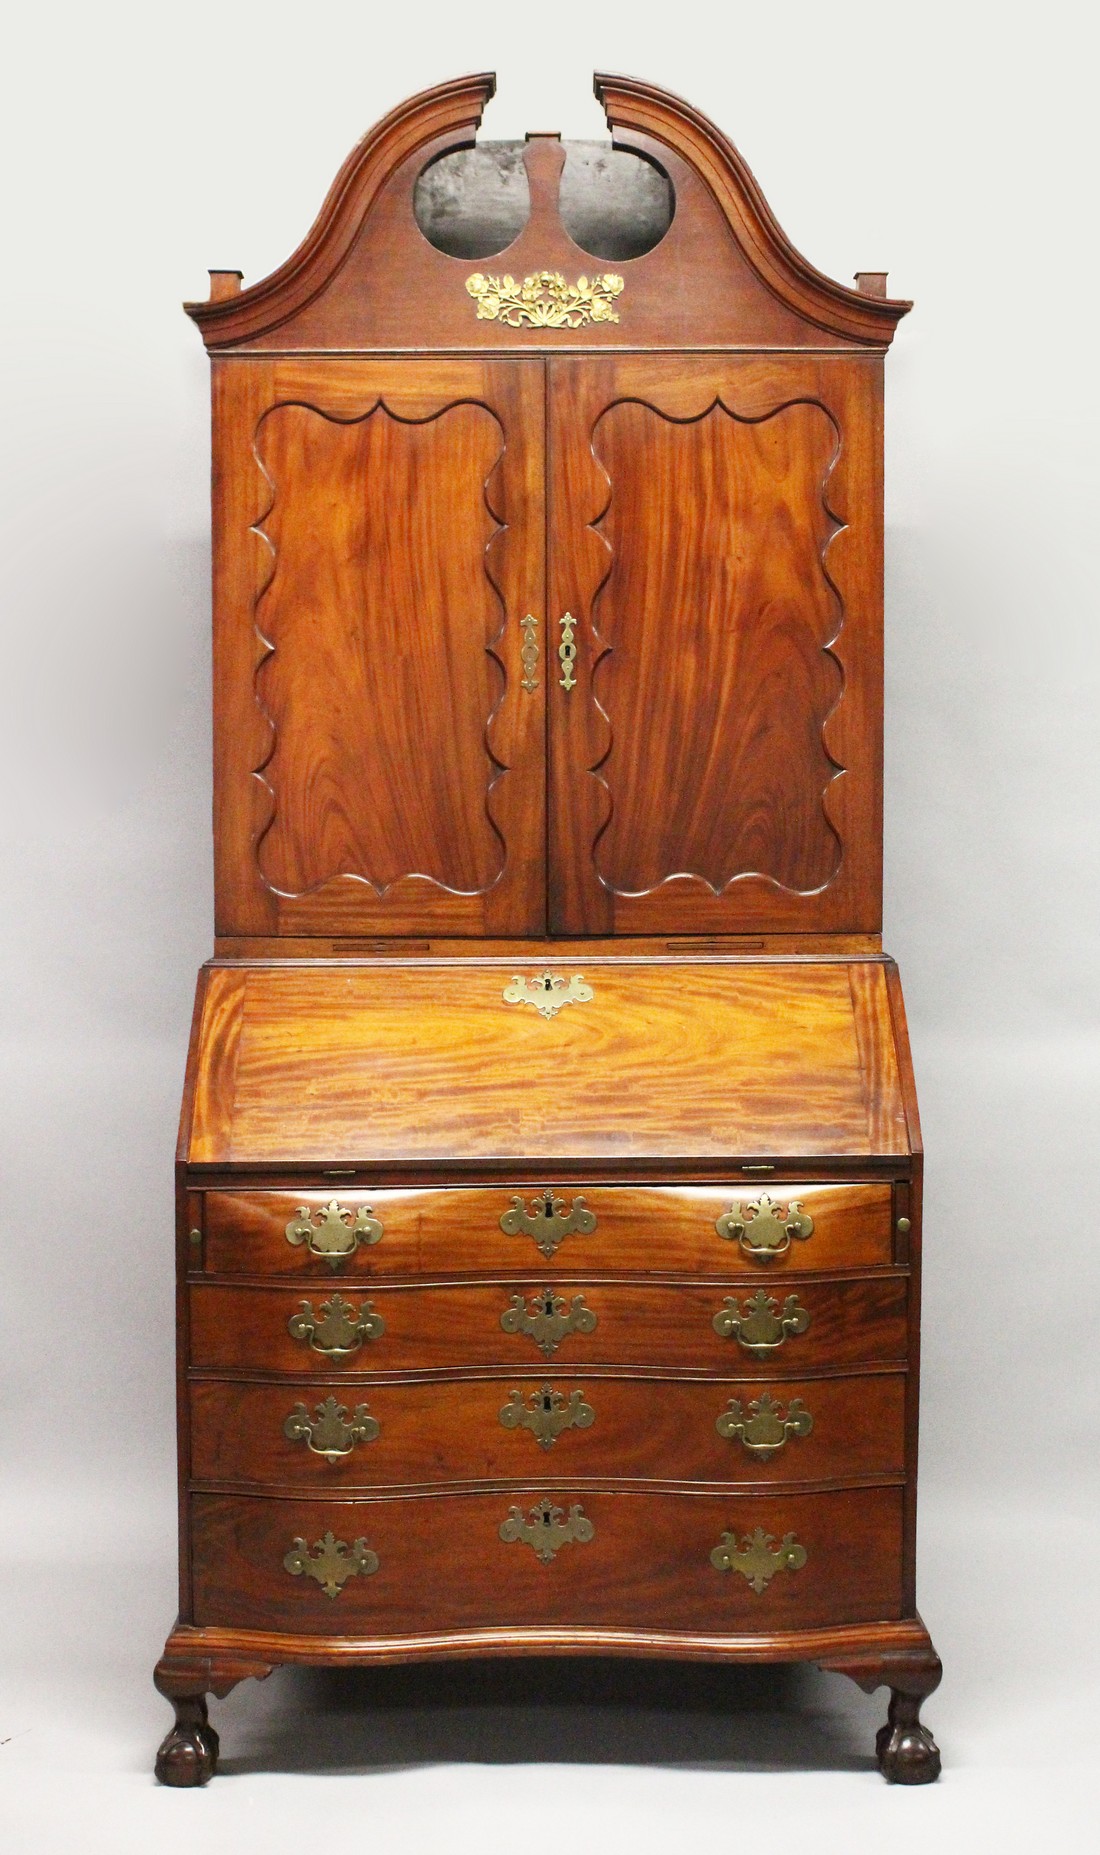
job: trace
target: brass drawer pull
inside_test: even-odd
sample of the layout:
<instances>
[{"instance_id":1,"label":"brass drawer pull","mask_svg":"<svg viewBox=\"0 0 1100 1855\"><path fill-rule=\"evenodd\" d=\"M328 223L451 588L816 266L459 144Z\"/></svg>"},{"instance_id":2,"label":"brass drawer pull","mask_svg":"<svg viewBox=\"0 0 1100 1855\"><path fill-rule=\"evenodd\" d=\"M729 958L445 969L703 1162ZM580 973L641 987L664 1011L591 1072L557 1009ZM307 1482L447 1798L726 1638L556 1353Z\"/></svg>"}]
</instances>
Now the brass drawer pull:
<instances>
[{"instance_id":1,"label":"brass drawer pull","mask_svg":"<svg viewBox=\"0 0 1100 1855\"><path fill-rule=\"evenodd\" d=\"M306 1403L298 1402L286 1418L283 1427L284 1435L291 1441L305 1441L309 1450L331 1463L351 1454L357 1443L374 1441L380 1433L380 1425L364 1402L357 1406L349 1423L347 1409L330 1396L317 1405L315 1418L311 1418Z\"/></svg>"},{"instance_id":2,"label":"brass drawer pull","mask_svg":"<svg viewBox=\"0 0 1100 1855\"><path fill-rule=\"evenodd\" d=\"M507 1429L528 1428L542 1448L550 1449L562 1431L571 1428L585 1429L595 1421L595 1413L579 1389L573 1391L567 1400L563 1394L545 1383L536 1391L530 1392L526 1405L520 1390L512 1389L507 1404L499 1411L499 1422Z\"/></svg>"},{"instance_id":3,"label":"brass drawer pull","mask_svg":"<svg viewBox=\"0 0 1100 1855\"><path fill-rule=\"evenodd\" d=\"M738 1200L731 1210L717 1218L715 1227L719 1236L730 1241L737 1241L746 1256L767 1261L789 1250L792 1239L805 1240L813 1234L814 1226L812 1218L803 1213L801 1201L791 1200L786 1210L765 1192L743 1206Z\"/></svg>"},{"instance_id":4,"label":"brass drawer pull","mask_svg":"<svg viewBox=\"0 0 1100 1855\"><path fill-rule=\"evenodd\" d=\"M531 1299L530 1309L526 1307L521 1293L513 1294L509 1308L500 1316L500 1324L504 1332L528 1334L547 1357L554 1352L564 1336L573 1332L585 1334L592 1332L598 1324L597 1315L585 1305L583 1294L574 1295L570 1304L551 1287L535 1292Z\"/></svg>"},{"instance_id":5,"label":"brass drawer pull","mask_svg":"<svg viewBox=\"0 0 1100 1855\"><path fill-rule=\"evenodd\" d=\"M589 1234L598 1227L596 1215L587 1209L585 1197L579 1194L572 1202L567 1213L564 1200L554 1196L551 1188L545 1188L528 1211L521 1195L512 1196L510 1208L499 1219L501 1229L508 1235L528 1234L533 1237L537 1247L545 1257L552 1257L564 1237L570 1233Z\"/></svg>"},{"instance_id":6,"label":"brass drawer pull","mask_svg":"<svg viewBox=\"0 0 1100 1855\"><path fill-rule=\"evenodd\" d=\"M740 1441L747 1451L761 1460L768 1460L784 1447L789 1437L809 1435L813 1428L813 1418L800 1398L791 1399L786 1418L782 1416L783 1406L766 1394L750 1402L747 1417L740 1401L734 1398L729 1401L728 1409L720 1414L716 1421L716 1428L719 1434L732 1441Z\"/></svg>"},{"instance_id":7,"label":"brass drawer pull","mask_svg":"<svg viewBox=\"0 0 1100 1855\"><path fill-rule=\"evenodd\" d=\"M342 1207L334 1198L322 1210L312 1211L306 1206L299 1207L295 1217L286 1226L285 1235L292 1247L306 1244L311 1254L327 1262L334 1271L339 1269L347 1258L355 1253L359 1245L374 1245L383 1236L383 1224L372 1215L369 1205L354 1209Z\"/></svg>"},{"instance_id":8,"label":"brass drawer pull","mask_svg":"<svg viewBox=\"0 0 1100 1855\"><path fill-rule=\"evenodd\" d=\"M537 619L529 614L519 621L525 638L520 652L523 669L522 687L530 693L538 688L538 679L536 673L539 656L539 648L537 636Z\"/></svg>"},{"instance_id":9,"label":"brass drawer pull","mask_svg":"<svg viewBox=\"0 0 1100 1855\"><path fill-rule=\"evenodd\" d=\"M726 1531L710 1555L711 1563L719 1570L735 1570L742 1574L756 1593L762 1593L775 1573L784 1569L791 1571L800 1570L807 1562L807 1550L796 1541L793 1533L786 1533L777 1546L774 1537L757 1527L752 1534L744 1536L739 1548L735 1532Z\"/></svg>"},{"instance_id":10,"label":"brass drawer pull","mask_svg":"<svg viewBox=\"0 0 1100 1855\"><path fill-rule=\"evenodd\" d=\"M371 1575L379 1569L379 1558L362 1537L356 1539L350 1547L328 1531L314 1546L315 1557L311 1555L304 1537L295 1538L283 1561L285 1570L296 1576L306 1575L316 1580L330 1599L335 1599L349 1578L358 1575Z\"/></svg>"},{"instance_id":11,"label":"brass drawer pull","mask_svg":"<svg viewBox=\"0 0 1100 1855\"><path fill-rule=\"evenodd\" d=\"M363 1342L378 1338L386 1330L383 1318L372 1309L369 1302L362 1303L358 1315L353 1317L353 1306L338 1294L322 1304L319 1314L315 1313L311 1301L303 1300L300 1305L301 1311L289 1319L287 1328L292 1338L308 1342L313 1350L331 1358L344 1357L357 1351Z\"/></svg>"},{"instance_id":12,"label":"brass drawer pull","mask_svg":"<svg viewBox=\"0 0 1100 1855\"><path fill-rule=\"evenodd\" d=\"M567 1519L563 1518L563 1510L545 1496L531 1511L526 1520L520 1507L512 1506L506 1519L500 1525L499 1536L505 1543L522 1542L532 1547L540 1561L548 1564L565 1543L586 1543L594 1537L594 1527L579 1504L571 1505Z\"/></svg>"},{"instance_id":13,"label":"brass drawer pull","mask_svg":"<svg viewBox=\"0 0 1100 1855\"><path fill-rule=\"evenodd\" d=\"M796 1295L787 1295L780 1313L779 1303L761 1289L745 1299L743 1310L739 1308L735 1297L725 1297L723 1308L714 1315L712 1323L715 1332L722 1337L735 1337L740 1345L758 1357L766 1357L784 1343L789 1336L805 1332L810 1323L810 1314L799 1302Z\"/></svg>"}]
</instances>

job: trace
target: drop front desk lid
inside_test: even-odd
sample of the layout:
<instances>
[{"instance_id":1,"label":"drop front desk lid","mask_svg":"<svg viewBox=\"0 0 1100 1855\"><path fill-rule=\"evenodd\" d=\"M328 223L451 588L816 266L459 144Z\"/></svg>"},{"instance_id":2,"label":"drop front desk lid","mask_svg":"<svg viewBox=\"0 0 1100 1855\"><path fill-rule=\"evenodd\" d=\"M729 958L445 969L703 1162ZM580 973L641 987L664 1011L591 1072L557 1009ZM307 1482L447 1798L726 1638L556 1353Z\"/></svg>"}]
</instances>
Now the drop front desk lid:
<instances>
[{"instance_id":1,"label":"drop front desk lid","mask_svg":"<svg viewBox=\"0 0 1100 1855\"><path fill-rule=\"evenodd\" d=\"M201 973L181 1130L180 1158L190 1167L278 1169L328 1165L427 1170L440 1177L529 1163L578 1161L593 1173L674 1164L697 1168L768 1156L811 1161L904 1161L919 1145L900 989L892 963L879 959L797 960L586 958L571 954L552 963L566 986L577 974L592 996L563 1002L538 990L539 964L499 958L252 965L211 963ZM505 999L516 975L535 1000Z\"/></svg>"}]
</instances>

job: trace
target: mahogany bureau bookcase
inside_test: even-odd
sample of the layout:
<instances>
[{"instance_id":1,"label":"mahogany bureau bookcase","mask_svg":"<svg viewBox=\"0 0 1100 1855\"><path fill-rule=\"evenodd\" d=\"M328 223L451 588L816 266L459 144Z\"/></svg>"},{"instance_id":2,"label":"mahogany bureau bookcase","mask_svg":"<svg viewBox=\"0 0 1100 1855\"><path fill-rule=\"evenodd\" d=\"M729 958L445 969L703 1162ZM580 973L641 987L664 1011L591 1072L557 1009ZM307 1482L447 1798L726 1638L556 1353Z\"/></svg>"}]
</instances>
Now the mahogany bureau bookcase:
<instances>
[{"instance_id":1,"label":"mahogany bureau bookcase","mask_svg":"<svg viewBox=\"0 0 1100 1855\"><path fill-rule=\"evenodd\" d=\"M575 1653L814 1663L892 1691L877 1760L890 1780L933 1780L940 1756L918 1713L941 1668L914 1604L921 1147L900 980L881 948L882 361L905 304L873 272L841 288L791 248L735 147L698 112L649 84L599 77L612 143L476 143L491 76L442 85L395 110L351 154L300 249L263 283L214 271L209 302L188 306L213 361L216 943L199 981L178 1153L180 1609L155 1677L177 1714L156 1762L165 1783L203 1784L218 1760L206 1699L282 1664L359 1665L435 1657Z\"/></svg>"}]
</instances>

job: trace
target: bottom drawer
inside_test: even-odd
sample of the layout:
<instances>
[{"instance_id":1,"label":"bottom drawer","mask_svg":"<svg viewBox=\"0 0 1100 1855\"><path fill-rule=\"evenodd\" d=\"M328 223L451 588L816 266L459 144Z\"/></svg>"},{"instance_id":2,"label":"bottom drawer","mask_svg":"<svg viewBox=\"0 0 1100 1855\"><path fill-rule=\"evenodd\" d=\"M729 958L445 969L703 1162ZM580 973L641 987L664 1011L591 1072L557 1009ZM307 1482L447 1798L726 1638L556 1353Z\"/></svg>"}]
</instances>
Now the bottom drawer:
<instances>
[{"instance_id":1,"label":"bottom drawer","mask_svg":"<svg viewBox=\"0 0 1100 1855\"><path fill-rule=\"evenodd\" d=\"M890 1619L901 1615L902 1491L897 1486L836 1493L725 1496L532 1487L484 1493L337 1501L194 1495L191 1504L195 1624L337 1636L419 1635L455 1630L546 1625L725 1634Z\"/></svg>"}]
</instances>

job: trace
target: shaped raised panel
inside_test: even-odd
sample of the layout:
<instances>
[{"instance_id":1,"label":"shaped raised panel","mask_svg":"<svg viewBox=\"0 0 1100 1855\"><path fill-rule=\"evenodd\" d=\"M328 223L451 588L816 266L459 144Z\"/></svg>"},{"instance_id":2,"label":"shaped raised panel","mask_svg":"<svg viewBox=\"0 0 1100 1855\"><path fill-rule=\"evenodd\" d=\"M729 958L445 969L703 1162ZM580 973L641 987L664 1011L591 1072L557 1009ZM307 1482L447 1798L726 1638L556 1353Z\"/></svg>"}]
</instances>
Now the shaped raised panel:
<instances>
[{"instance_id":1,"label":"shaped raised panel","mask_svg":"<svg viewBox=\"0 0 1100 1855\"><path fill-rule=\"evenodd\" d=\"M542 690L522 689L520 616L543 612L542 371L537 364L408 363L283 365L251 426L248 451L260 502L246 525L253 541L248 684L244 685L245 653L238 648L232 689L221 688L221 755L251 792L250 815L236 805L245 859L235 858L228 906L248 923L292 932L527 931L544 921L542 882L532 869L544 801ZM216 616L224 634L239 636L244 613L226 598ZM239 528L218 537L228 556L247 539Z\"/></svg>"},{"instance_id":2,"label":"shaped raised panel","mask_svg":"<svg viewBox=\"0 0 1100 1855\"><path fill-rule=\"evenodd\" d=\"M609 816L593 852L600 881L615 894L645 894L680 873L698 876L718 895L739 877L755 873L791 891L824 888L838 870L841 849L825 809L828 787L838 770L825 745L825 722L841 695L841 672L828 647L841 625L840 600L826 573L825 554L837 526L824 494L837 449L837 429L820 404L788 403L758 421L743 420L719 399L699 419L675 420L643 401L618 401L601 416L593 438L594 455L608 476L608 501L595 526L609 548L609 570L591 608L599 655L593 666L592 696L608 717L609 748L595 771L608 790Z\"/></svg>"},{"instance_id":3,"label":"shaped raised panel","mask_svg":"<svg viewBox=\"0 0 1100 1855\"><path fill-rule=\"evenodd\" d=\"M823 931L877 927L881 607L876 586L876 381L862 363L642 358L551 363L551 614L571 613L576 688L552 700L551 925L560 932Z\"/></svg>"},{"instance_id":4,"label":"shaped raised panel","mask_svg":"<svg viewBox=\"0 0 1100 1855\"><path fill-rule=\"evenodd\" d=\"M273 572L257 603L257 627L269 647L255 674L256 699L271 722L272 750L257 772L272 795L272 815L256 847L262 879L281 894L300 895L342 874L359 878L381 894L402 878L418 875L457 893L485 892L501 876L505 850L488 801L502 769L489 750L489 727L503 689L503 667L494 653L506 616L492 576L492 546L502 530L491 504L491 477L504 445L499 421L483 405L453 404L425 423L402 420L381 401L360 420L338 422L314 406L279 406L264 417L255 452L272 485L273 501L260 527L273 549Z\"/></svg>"}]
</instances>

